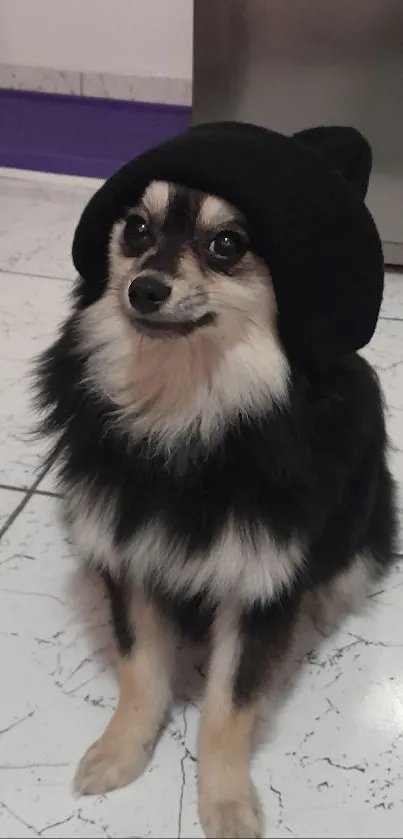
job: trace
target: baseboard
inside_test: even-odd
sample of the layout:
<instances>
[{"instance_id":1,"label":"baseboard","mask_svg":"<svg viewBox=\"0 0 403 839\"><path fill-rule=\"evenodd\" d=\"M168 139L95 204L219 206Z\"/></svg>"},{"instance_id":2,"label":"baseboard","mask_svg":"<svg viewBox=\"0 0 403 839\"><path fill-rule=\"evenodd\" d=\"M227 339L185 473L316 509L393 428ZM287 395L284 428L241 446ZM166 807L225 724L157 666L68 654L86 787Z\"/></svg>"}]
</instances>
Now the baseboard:
<instances>
[{"instance_id":1,"label":"baseboard","mask_svg":"<svg viewBox=\"0 0 403 839\"><path fill-rule=\"evenodd\" d=\"M0 110L2 114L2 128L0 134L0 166L96 178L106 178L126 161L156 144L183 131L191 124L191 109L184 106L114 100L108 99L32 92L2 89L0 93Z\"/></svg>"},{"instance_id":2,"label":"baseboard","mask_svg":"<svg viewBox=\"0 0 403 839\"><path fill-rule=\"evenodd\" d=\"M77 71L47 67L12 65L0 62L0 88L13 90L93 97L166 104L190 106L192 101L192 84L191 79L156 76L140 76L124 74Z\"/></svg>"}]
</instances>

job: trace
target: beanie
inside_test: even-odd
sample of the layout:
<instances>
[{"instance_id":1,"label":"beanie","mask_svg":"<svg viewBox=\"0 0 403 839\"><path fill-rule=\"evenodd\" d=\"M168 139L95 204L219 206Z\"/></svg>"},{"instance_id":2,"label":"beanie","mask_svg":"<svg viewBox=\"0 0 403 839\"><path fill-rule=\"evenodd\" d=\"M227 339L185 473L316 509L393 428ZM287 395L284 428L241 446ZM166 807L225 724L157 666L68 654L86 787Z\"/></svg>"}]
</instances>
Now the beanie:
<instances>
[{"instance_id":1,"label":"beanie","mask_svg":"<svg viewBox=\"0 0 403 839\"><path fill-rule=\"evenodd\" d=\"M200 125L142 154L125 165L100 187L85 208L76 230L73 243L73 261L81 279L80 292L87 303L101 295L108 276L108 243L113 224L137 203L148 184L154 180L168 181L220 197L235 206L246 217L252 250L264 260L270 272L277 302L279 335L287 354L299 364L323 366L366 345L374 332L382 299L384 267L381 242L374 221L364 202L371 168L371 149L362 135L353 128L320 127L300 132L290 137L251 124L226 122Z\"/></svg>"}]
</instances>

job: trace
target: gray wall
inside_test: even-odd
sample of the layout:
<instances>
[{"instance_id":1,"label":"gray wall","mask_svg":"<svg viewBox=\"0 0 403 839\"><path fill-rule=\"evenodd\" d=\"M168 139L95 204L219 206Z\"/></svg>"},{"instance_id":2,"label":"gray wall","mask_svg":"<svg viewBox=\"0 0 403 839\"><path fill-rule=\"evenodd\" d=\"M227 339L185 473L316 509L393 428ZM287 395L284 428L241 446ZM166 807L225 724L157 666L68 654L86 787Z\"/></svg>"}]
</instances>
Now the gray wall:
<instances>
[{"instance_id":1,"label":"gray wall","mask_svg":"<svg viewBox=\"0 0 403 839\"><path fill-rule=\"evenodd\" d=\"M374 155L374 172L368 201L380 229L388 262L403 263L403 0L245 0L194 0L194 76L193 105L195 122L217 119L233 119L250 120L287 133L316 124L350 124L362 130L372 144Z\"/></svg>"}]
</instances>

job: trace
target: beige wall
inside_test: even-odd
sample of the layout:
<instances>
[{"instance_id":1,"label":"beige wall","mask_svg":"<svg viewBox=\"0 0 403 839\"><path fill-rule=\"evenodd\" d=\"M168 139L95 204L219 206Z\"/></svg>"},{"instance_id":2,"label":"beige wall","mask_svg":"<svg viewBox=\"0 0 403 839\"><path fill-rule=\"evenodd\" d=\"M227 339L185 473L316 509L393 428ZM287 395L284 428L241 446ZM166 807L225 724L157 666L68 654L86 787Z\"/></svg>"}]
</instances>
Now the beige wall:
<instances>
[{"instance_id":1,"label":"beige wall","mask_svg":"<svg viewBox=\"0 0 403 839\"><path fill-rule=\"evenodd\" d=\"M49 67L64 70L118 74L129 74L140 77L167 77L190 80L192 69L192 38L193 0L0 0L0 63L28 67Z\"/></svg>"}]
</instances>

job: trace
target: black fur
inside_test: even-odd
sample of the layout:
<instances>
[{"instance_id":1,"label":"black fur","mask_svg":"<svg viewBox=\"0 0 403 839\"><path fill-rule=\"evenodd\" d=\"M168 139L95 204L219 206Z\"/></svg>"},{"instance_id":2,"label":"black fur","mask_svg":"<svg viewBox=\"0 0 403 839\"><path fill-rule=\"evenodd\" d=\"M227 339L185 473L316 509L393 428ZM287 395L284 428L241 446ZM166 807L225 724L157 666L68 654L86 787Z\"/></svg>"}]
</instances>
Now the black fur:
<instances>
[{"instance_id":1,"label":"black fur","mask_svg":"<svg viewBox=\"0 0 403 839\"><path fill-rule=\"evenodd\" d=\"M78 490L88 511L96 510L95 533L107 520L108 546L114 557L84 557L99 566L109 593L116 638L121 655L130 655L135 641L128 610L131 588L130 573L136 574L135 538L157 523L167 540L169 556L156 556L141 581L158 606L184 633L196 638L210 626L221 598L211 581L190 596L185 583L172 584L173 555L180 555L182 570L209 556L230 523L241 542L252 552L263 531L278 550L287 553L291 546L300 545L305 563L290 564L290 586L277 585L275 598L260 592L261 599L251 603L251 592L235 591L240 606L238 659L233 677L233 700L238 705L249 701L269 675L270 664L286 645L302 595L348 570L359 556L364 558L371 574L383 574L392 560L395 523L393 484L387 467L384 413L379 383L373 369L355 353L311 365L304 355L289 358L291 371L287 398L262 412L260 405L236 416L210 441L200 435L196 420L188 436L175 438L171 446L157 445L155 438L119 421L117 407L88 382L86 353L78 343L78 324L83 310L104 294L104 283L98 282L95 296L90 276L78 281L73 314L61 331L60 337L42 358L39 368L39 401L44 412L43 433L53 435L56 442L51 457L57 460L62 490ZM165 271L174 283L184 247L192 249L203 277L203 260L197 250L200 193L171 185L167 210L159 228L150 226L147 249L153 246L140 269ZM354 146L340 150L343 168L358 173ZM134 555L127 559L127 545L132 545ZM283 147L283 140L273 138L269 141ZM280 320L282 312L281 299L277 299ZM258 141L261 129L251 133Z\"/></svg>"},{"instance_id":2,"label":"black fur","mask_svg":"<svg viewBox=\"0 0 403 839\"><path fill-rule=\"evenodd\" d=\"M235 705L239 707L249 702L251 698L269 686L271 677L281 655L286 650L295 621L297 617L301 594L301 587L297 585L290 593L284 594L268 606L257 605L244 611L241 618L239 632L240 655L233 684L233 700Z\"/></svg>"},{"instance_id":3,"label":"black fur","mask_svg":"<svg viewBox=\"0 0 403 839\"><path fill-rule=\"evenodd\" d=\"M182 246L191 240L194 232L195 222L202 198L196 193L192 193L191 203L189 197L189 190L178 188L175 192L171 191L169 199L169 208L162 226L161 235L157 237L158 245L154 253L145 259L142 266L143 271L154 270L175 276Z\"/></svg>"},{"instance_id":4,"label":"black fur","mask_svg":"<svg viewBox=\"0 0 403 839\"><path fill-rule=\"evenodd\" d=\"M370 166L370 149L358 133L348 129L309 131L290 139L255 127L234 125L199 128L137 159L108 181L89 203L77 228L73 252L79 274L73 311L52 347L43 355L38 368L39 403L43 413L42 432L54 438L50 461L56 463L69 519L84 560L97 567L106 585L123 673L119 724L107 727L106 740L116 726L119 735L111 752L113 784L127 783L127 746L123 742L123 775L119 770L121 732L126 740L127 708L151 710L156 719L143 721L146 753L167 708L161 708L171 676L171 623L195 640L212 628L212 657L200 744L200 810L207 835L216 835L225 811L236 835L260 835L259 817L248 780L249 740L262 693L271 686L279 661L287 652L302 602L311 590L362 585L386 572L393 559L395 526L394 486L387 465L387 443L381 390L375 372L355 351L367 343L375 327L383 289L383 260L378 234L363 202ZM203 227L199 189L224 199L244 214L247 253L221 270L226 254L216 249L220 217ZM174 290L174 319L186 335L173 335L169 306L164 317L140 321L129 306L127 292L140 272L161 271ZM111 783L101 740L85 755L76 775L77 790L103 792ZM148 211L139 202L150 180L171 180L165 213ZM154 321L164 325L171 340L180 341L171 357L164 342L150 334ZM146 216L131 221L121 242L121 224L129 210ZM240 320L238 338L221 310ZM236 764L227 793L224 775L233 759ZM142 605L133 615L135 586ZM209 253L220 259L211 271ZM211 772L217 771L218 799ZM139 634L139 654L136 658L136 627ZM131 365L141 365L131 378Z\"/></svg>"},{"instance_id":5,"label":"black fur","mask_svg":"<svg viewBox=\"0 0 403 839\"><path fill-rule=\"evenodd\" d=\"M100 572L108 594L110 605L112 621L116 643L121 656L129 656L133 650L135 639L132 622L130 618L130 603L131 587L126 578L124 571L115 578L107 571L101 568Z\"/></svg>"},{"instance_id":6,"label":"black fur","mask_svg":"<svg viewBox=\"0 0 403 839\"><path fill-rule=\"evenodd\" d=\"M338 573L349 567L357 553L369 556L379 574L387 568L393 555L394 515L393 487L386 463L386 440L382 402L376 374L362 358L354 354L332 365L326 372L306 373L294 369L289 403L253 421L239 418L228 428L220 441L208 448L194 442L187 448L179 447L169 456L152 448L146 438L130 440L113 425L114 405L92 394L84 382L83 367L85 360L75 347L74 316L64 328L60 337L42 359L39 375L42 406L48 411L43 431L56 434L61 486L72 486L84 480L90 485L94 503L102 497L113 497L117 503L113 537L117 548L158 513L174 541L186 546L188 563L197 552L208 552L231 514L242 529L252 538L257 524L265 524L277 546L285 546L296 536L307 546L305 567L295 582L300 591L331 580ZM181 624L185 629L194 623L203 605L203 597L184 608ZM174 602L155 579L147 582L169 610L177 611ZM131 642L124 629L120 646L129 647ZM115 609L115 624L120 622L118 605ZM114 593L111 604L118 602Z\"/></svg>"}]
</instances>

